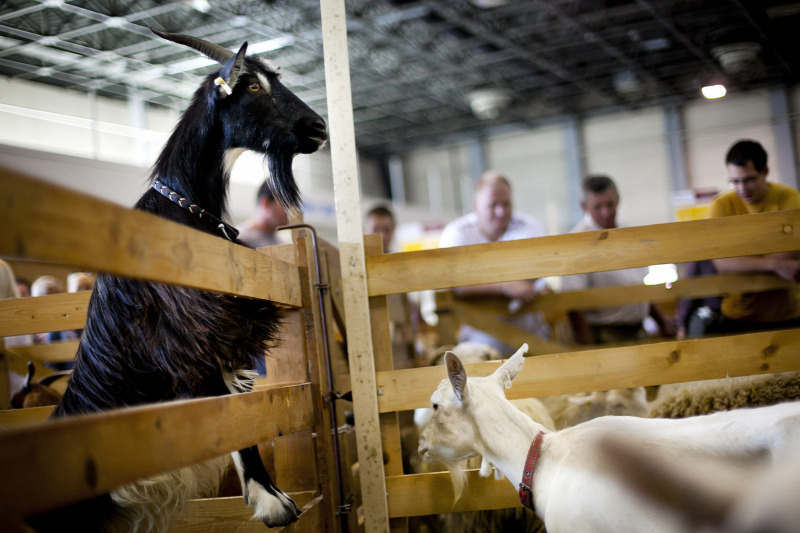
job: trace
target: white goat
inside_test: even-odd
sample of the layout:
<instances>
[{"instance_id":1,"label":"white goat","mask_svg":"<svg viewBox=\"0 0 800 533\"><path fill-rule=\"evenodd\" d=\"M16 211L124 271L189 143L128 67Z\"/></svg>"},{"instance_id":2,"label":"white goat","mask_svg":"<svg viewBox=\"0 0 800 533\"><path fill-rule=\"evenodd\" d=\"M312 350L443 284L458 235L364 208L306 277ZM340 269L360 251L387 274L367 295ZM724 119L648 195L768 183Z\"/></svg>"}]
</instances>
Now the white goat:
<instances>
[{"instance_id":1,"label":"white goat","mask_svg":"<svg viewBox=\"0 0 800 533\"><path fill-rule=\"evenodd\" d=\"M753 409L744 409L679 420L613 416L602 417L560 431L550 432L520 412L505 398L503 389L508 387L523 365L528 345L524 345L489 377L467 378L463 365L455 354L446 354L445 361L449 380L445 379L431 397L434 414L421 434L419 452L423 458L453 464L476 454L483 456L482 473L489 474L489 462L502 472L514 486L520 486L525 472L531 492L530 504L543 520L548 533L601 532L662 533L687 531L683 517L654 503L627 484L608 467L597 443L598 436L610 433L624 439L634 447L648 450L666 464L680 464L686 460L743 464L767 457L775 459L787 454L800 442L800 402ZM531 442L541 441L535 468L527 466Z\"/></svg>"}]
</instances>

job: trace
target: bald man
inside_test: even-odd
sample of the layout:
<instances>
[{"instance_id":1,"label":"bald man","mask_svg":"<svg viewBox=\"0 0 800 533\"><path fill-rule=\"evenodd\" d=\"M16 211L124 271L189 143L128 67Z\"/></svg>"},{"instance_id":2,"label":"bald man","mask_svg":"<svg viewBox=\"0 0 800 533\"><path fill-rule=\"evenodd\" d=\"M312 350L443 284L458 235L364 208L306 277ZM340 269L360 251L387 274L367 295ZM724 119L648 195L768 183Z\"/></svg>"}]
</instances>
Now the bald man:
<instances>
[{"instance_id":1,"label":"bald man","mask_svg":"<svg viewBox=\"0 0 800 533\"><path fill-rule=\"evenodd\" d=\"M494 171L488 171L482 175L476 183L473 198L473 212L451 222L444 228L439 241L439 248L540 237L546 235L543 226L533 217L513 212L511 184L505 177ZM487 295L498 295L520 304L532 301L537 297L543 284L534 279L454 288L455 294L460 297ZM509 322L517 327L540 337L549 338L550 334L549 328L541 313L526 313L515 317ZM483 332L462 324L459 334L459 342L477 342L492 345L506 356L514 352L514 348Z\"/></svg>"}]
</instances>

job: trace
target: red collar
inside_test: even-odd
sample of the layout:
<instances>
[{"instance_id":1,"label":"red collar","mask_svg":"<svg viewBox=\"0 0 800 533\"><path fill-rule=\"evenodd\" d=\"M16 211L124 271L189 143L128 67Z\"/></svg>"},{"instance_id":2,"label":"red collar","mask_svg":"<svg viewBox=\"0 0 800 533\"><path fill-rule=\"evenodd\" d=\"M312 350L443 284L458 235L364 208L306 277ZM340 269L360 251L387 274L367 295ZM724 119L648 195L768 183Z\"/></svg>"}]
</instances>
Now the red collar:
<instances>
[{"instance_id":1,"label":"red collar","mask_svg":"<svg viewBox=\"0 0 800 533\"><path fill-rule=\"evenodd\" d=\"M531 444L526 460L523 471L522 480L519 485L519 490L518 492L520 500L523 506L535 512L533 498L533 482L534 474L540 459L544 433L543 431L539 431Z\"/></svg>"}]
</instances>

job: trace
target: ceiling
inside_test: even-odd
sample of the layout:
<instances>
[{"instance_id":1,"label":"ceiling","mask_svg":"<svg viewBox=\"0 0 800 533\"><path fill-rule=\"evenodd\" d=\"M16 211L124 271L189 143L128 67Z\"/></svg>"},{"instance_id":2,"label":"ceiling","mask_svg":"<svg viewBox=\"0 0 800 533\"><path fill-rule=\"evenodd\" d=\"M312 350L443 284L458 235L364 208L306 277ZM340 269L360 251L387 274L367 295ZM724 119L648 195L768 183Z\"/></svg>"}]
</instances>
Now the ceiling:
<instances>
[{"instance_id":1,"label":"ceiling","mask_svg":"<svg viewBox=\"0 0 800 533\"><path fill-rule=\"evenodd\" d=\"M730 93L798 81L800 66L800 2L768 0L346 0L350 61L357 147L364 153L379 156L503 127L538 124L552 120L655 105L677 104L698 97L701 84L724 79ZM147 27L197 36L234 49L246 40L283 69L285 83L322 116L327 115L319 1L313 0L1 0L0 5L0 74L123 99L133 96L161 106L183 109L201 77L214 69L195 52L155 37ZM487 89L501 91L476 103L485 106L480 119L470 107L470 94ZM719 46L754 43L727 50Z\"/></svg>"}]
</instances>

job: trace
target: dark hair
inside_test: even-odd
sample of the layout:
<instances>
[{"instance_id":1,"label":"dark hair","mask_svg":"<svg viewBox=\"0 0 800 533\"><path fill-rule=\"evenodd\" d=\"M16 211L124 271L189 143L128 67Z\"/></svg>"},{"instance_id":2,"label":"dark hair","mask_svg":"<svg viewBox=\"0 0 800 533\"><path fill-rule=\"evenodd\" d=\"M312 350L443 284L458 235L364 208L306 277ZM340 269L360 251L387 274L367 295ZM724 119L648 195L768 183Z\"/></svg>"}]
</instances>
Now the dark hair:
<instances>
[{"instance_id":1,"label":"dark hair","mask_svg":"<svg viewBox=\"0 0 800 533\"><path fill-rule=\"evenodd\" d=\"M389 217L394 224L395 221L394 214L387 206L383 205L379 205L374 207L367 213L366 217L368 218L372 216L383 217Z\"/></svg>"},{"instance_id":2,"label":"dark hair","mask_svg":"<svg viewBox=\"0 0 800 533\"><path fill-rule=\"evenodd\" d=\"M585 200L587 194L600 194L608 190L613 190L619 198L619 193L613 180L609 177L605 175L590 175L585 177L582 183L583 200Z\"/></svg>"},{"instance_id":3,"label":"dark hair","mask_svg":"<svg viewBox=\"0 0 800 533\"><path fill-rule=\"evenodd\" d=\"M725 164L732 164L736 166L743 167L747 165L747 161L752 161L754 167L758 172L762 172L767 167L767 154L761 144L756 141L747 139L743 139L736 142L729 150L726 156Z\"/></svg>"},{"instance_id":4,"label":"dark hair","mask_svg":"<svg viewBox=\"0 0 800 533\"><path fill-rule=\"evenodd\" d=\"M275 195L271 187L270 188L269 180L265 180L260 187L258 191L257 198L259 201L263 196L270 202L275 200Z\"/></svg>"}]
</instances>

